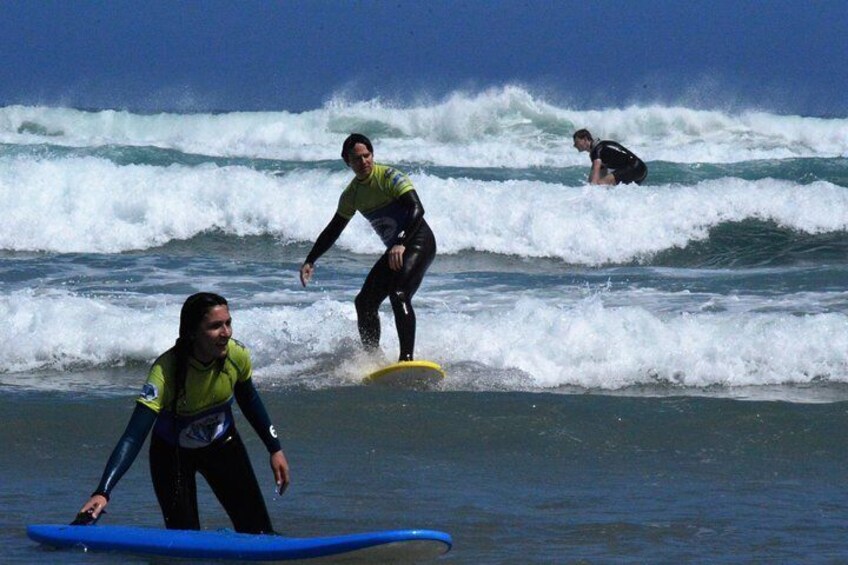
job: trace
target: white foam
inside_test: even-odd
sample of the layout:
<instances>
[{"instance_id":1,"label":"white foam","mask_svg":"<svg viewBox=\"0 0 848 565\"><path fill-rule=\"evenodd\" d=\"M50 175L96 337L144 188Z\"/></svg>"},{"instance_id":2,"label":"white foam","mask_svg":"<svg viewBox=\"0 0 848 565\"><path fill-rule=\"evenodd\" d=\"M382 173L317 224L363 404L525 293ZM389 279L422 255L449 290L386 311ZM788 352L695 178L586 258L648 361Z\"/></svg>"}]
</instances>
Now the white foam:
<instances>
[{"instance_id":1,"label":"white foam","mask_svg":"<svg viewBox=\"0 0 848 565\"><path fill-rule=\"evenodd\" d=\"M836 157L848 155L848 120L775 115L762 112L731 113L654 105L592 110L582 110L555 106L519 87L507 86L476 93L456 92L444 98L401 107L381 100L351 101L336 99L321 108L301 113L277 112L236 112L221 114L168 114L140 115L111 110L88 112L64 108L11 106L0 108L0 143L47 143L74 146L122 145L159 147L212 156L237 156L309 161L338 160L341 141L350 131L362 131L373 136L377 156L395 161L469 167L559 167L587 164L586 154L578 154L571 145L571 134L578 128L588 127L597 138L608 138L620 141L648 161L723 163L757 159L779 159L791 157Z\"/></svg>"},{"instance_id":2,"label":"white foam","mask_svg":"<svg viewBox=\"0 0 848 565\"><path fill-rule=\"evenodd\" d=\"M709 229L723 223L751 219L769 220L800 232L821 233L848 229L848 191L822 180L806 185L771 179L752 181L730 178L703 181L692 186L670 185L638 187L622 186L612 190L595 187L572 187L534 181L486 181L463 178L444 178L410 172L438 240L440 254L472 250L531 257L553 257L569 263L591 265L627 262L707 237ZM312 242L336 210L338 196L351 174L317 169L292 171L279 176L239 166L120 166L101 158L40 159L32 157L1 157L0 162L0 196L5 204L4 221L0 226L0 249L110 253L155 247L174 240L185 240L213 230L236 236L271 235L286 241ZM346 249L364 253L381 252L381 245L362 216L357 215L337 244Z\"/></svg>"},{"instance_id":3,"label":"white foam","mask_svg":"<svg viewBox=\"0 0 848 565\"><path fill-rule=\"evenodd\" d=\"M848 229L848 192L832 183L818 182L803 187L791 182L768 179L752 181L728 178L701 182L693 186L668 185L647 187L620 186L612 190L594 187L572 188L542 183L522 181L488 182L458 179L443 180L426 177L416 180L443 253L453 253L466 249L534 257L554 257L573 264L597 265L632 261L669 249L708 238L709 229L723 223L752 219L767 220L801 232L821 233Z\"/></svg>"},{"instance_id":4,"label":"white foam","mask_svg":"<svg viewBox=\"0 0 848 565\"><path fill-rule=\"evenodd\" d=\"M185 240L204 232L219 230L228 234L240 236L273 233L286 238L307 240L318 233L317 225L332 216L339 186L348 180L346 176L309 173L290 173L283 179L242 167L219 167L212 165L189 167L175 165L165 168L141 165L118 166L106 160L92 157L51 160L28 158L0 158L0 195L5 205L5 220L0 226L0 248L12 250L43 250L61 252L98 252L109 253L154 247L175 240ZM332 187L334 194L320 190L324 185Z\"/></svg>"},{"instance_id":5,"label":"white foam","mask_svg":"<svg viewBox=\"0 0 848 565\"><path fill-rule=\"evenodd\" d=\"M173 320L179 320L179 305L169 304L162 297L149 297L133 307L113 303L109 300L85 298L63 291L43 291L28 289L0 297L0 316L4 321L0 342L0 373L9 373L44 370L58 371L96 366L117 366L131 360L151 360L172 344L176 336Z\"/></svg>"},{"instance_id":6,"label":"white foam","mask_svg":"<svg viewBox=\"0 0 848 565\"><path fill-rule=\"evenodd\" d=\"M664 383L689 387L769 385L774 384L808 383L819 377L842 383L848 379L848 341L843 330L848 320L844 314L824 314L802 317L786 314L680 314L660 316L639 307L607 308L598 298L588 298L574 308L562 308L534 298L524 298L506 311L481 312L473 316L458 314L438 317L438 324L421 323L421 343L430 344L431 352L444 358L469 360L499 370L518 369L528 376L533 386L548 389L567 386L612 390L630 386Z\"/></svg>"},{"instance_id":7,"label":"white foam","mask_svg":"<svg viewBox=\"0 0 848 565\"><path fill-rule=\"evenodd\" d=\"M848 317L840 312L798 316L788 312L656 313L639 306L606 306L600 294L561 301L516 295L496 306L479 308L430 293L417 301L419 358L437 359L452 373L448 388L553 390L564 386L613 391L630 386L661 384L674 387L743 387L808 383L821 379L839 383L848 382ZM28 291L0 297L0 313L6 321L1 340L0 383L14 382L14 372L45 372L39 387L62 389L68 384L62 370L119 366L128 361L149 362L174 343L179 305L166 297L147 297L131 304L54 292L44 294ZM319 387L356 383L377 361L360 357L353 301L319 295L313 303L293 306L287 298L271 305L238 306L233 309L235 336L252 350L257 378L264 386L300 384ZM398 345L391 317L387 307L382 311L384 360L396 357ZM462 366L480 367L483 374L472 381L464 377Z\"/></svg>"}]
</instances>

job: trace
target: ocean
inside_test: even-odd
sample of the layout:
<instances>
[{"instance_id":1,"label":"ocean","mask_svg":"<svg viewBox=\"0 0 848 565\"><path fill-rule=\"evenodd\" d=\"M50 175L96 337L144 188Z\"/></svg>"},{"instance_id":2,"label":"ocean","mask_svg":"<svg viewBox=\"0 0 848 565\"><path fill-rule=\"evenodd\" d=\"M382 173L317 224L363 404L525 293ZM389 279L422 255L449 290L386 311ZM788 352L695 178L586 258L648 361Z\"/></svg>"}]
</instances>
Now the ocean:
<instances>
[{"instance_id":1,"label":"ocean","mask_svg":"<svg viewBox=\"0 0 848 565\"><path fill-rule=\"evenodd\" d=\"M46 550L25 538L26 523L69 522L94 488L153 359L175 341L181 302L196 290L216 291L230 300L235 336L252 351L255 381L280 432L294 481L284 497L275 496L263 448L245 421L238 417L278 531L291 536L331 535L378 529L423 528L449 531L456 545L441 561L460 564L519 563L847 562L848 442L842 434L848 403L848 119L646 105L588 111L553 105L517 86L408 105L336 99L304 112L153 113L37 106L0 106L0 189L6 217L0 225L0 401L5 423L0 429L0 534L6 563L111 563L116 556ZM362 386L362 376L397 357L398 345L389 305L382 306L382 355L368 356L360 351L353 299L382 245L362 216L356 216L333 249L320 259L311 286L301 288L297 269L335 209L339 193L352 176L339 157L342 139L354 130L372 137L376 159L410 174L440 249L414 301L418 322L416 357L441 363L449 377L433 391L408 391ZM649 175L643 186L588 186L589 157L571 147L571 133L581 127L624 144L648 162ZM161 526L144 451L114 492L105 523ZM206 528L225 528L230 524L208 490L202 492L201 519ZM150 563L146 558L121 556L125 563Z\"/></svg>"}]
</instances>

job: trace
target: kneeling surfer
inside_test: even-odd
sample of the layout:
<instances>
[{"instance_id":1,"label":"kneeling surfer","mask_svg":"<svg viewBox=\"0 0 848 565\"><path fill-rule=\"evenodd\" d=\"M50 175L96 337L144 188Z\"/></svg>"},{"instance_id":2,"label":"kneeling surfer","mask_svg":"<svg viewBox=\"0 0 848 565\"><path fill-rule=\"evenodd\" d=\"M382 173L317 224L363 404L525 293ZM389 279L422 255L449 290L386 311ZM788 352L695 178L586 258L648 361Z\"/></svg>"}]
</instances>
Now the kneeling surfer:
<instances>
[{"instance_id":1,"label":"kneeling surfer","mask_svg":"<svg viewBox=\"0 0 848 565\"><path fill-rule=\"evenodd\" d=\"M621 183L632 183L641 184L647 176L647 167L644 162L628 149L615 141L601 140L594 140L590 132L585 129L580 129L573 134L573 146L580 152L589 152L592 166L589 176L590 184L609 185L615 185Z\"/></svg>"}]
</instances>

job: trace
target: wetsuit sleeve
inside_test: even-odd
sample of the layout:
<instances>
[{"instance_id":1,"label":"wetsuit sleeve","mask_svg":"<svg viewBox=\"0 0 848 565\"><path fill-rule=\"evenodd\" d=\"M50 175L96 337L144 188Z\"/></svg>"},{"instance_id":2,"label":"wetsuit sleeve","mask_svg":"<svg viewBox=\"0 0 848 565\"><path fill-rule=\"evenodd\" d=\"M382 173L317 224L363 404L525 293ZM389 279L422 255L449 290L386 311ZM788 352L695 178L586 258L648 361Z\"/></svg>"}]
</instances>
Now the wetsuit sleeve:
<instances>
[{"instance_id":1,"label":"wetsuit sleeve","mask_svg":"<svg viewBox=\"0 0 848 565\"><path fill-rule=\"evenodd\" d=\"M600 142L591 149L589 156L592 163L596 160L601 159L601 155L600 154L602 150L605 146L605 142Z\"/></svg>"},{"instance_id":2,"label":"wetsuit sleeve","mask_svg":"<svg viewBox=\"0 0 848 565\"><path fill-rule=\"evenodd\" d=\"M282 449L274 427L251 378L250 380L237 382L234 388L234 394L240 408L247 419L265 445L268 452L272 454Z\"/></svg>"},{"instance_id":3,"label":"wetsuit sleeve","mask_svg":"<svg viewBox=\"0 0 848 565\"><path fill-rule=\"evenodd\" d=\"M326 251L330 249L347 225L350 220L336 213L329 223L321 233L317 239L304 263L314 264Z\"/></svg>"},{"instance_id":4,"label":"wetsuit sleeve","mask_svg":"<svg viewBox=\"0 0 848 565\"><path fill-rule=\"evenodd\" d=\"M132 465L140 450L157 417L156 413L150 408L142 404L136 404L128 425L113 451L106 465L100 482L94 494L101 494L108 500L112 490L120 479Z\"/></svg>"},{"instance_id":5,"label":"wetsuit sleeve","mask_svg":"<svg viewBox=\"0 0 848 565\"><path fill-rule=\"evenodd\" d=\"M409 238L415 234L420 226L424 216L424 208L414 189L403 193L398 199L401 204L408 209L409 213L407 226L400 230L396 239L395 245L404 245Z\"/></svg>"}]
</instances>

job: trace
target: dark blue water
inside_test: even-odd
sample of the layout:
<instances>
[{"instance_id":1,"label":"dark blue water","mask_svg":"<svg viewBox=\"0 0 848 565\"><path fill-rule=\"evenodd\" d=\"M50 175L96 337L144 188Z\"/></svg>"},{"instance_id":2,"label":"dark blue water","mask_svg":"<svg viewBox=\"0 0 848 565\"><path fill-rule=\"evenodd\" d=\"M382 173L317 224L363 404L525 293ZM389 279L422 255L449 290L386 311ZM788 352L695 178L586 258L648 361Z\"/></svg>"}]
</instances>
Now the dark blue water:
<instances>
[{"instance_id":1,"label":"dark blue water","mask_svg":"<svg viewBox=\"0 0 848 565\"><path fill-rule=\"evenodd\" d=\"M313 392L262 390L270 411L278 417L293 476L292 486L284 497L274 497L265 452L249 431L246 435L278 531L290 536L309 536L399 527L427 527L451 532L456 546L444 559L452 563L707 562L840 562L848 558L843 536L848 523L845 469L848 445L838 430L846 415L846 404L800 404L678 397L655 398L511 393L417 393L357 387ZM132 407L128 399L50 394L6 394L3 403L1 496L7 509L2 526L6 562L108 563L116 557L47 551L23 539L23 522L68 522L98 480L103 463ZM104 523L161 526L148 475L145 450L114 494ZM229 524L207 489L201 488L203 527L222 528ZM147 559L121 556L122 562L145 563Z\"/></svg>"}]
</instances>

